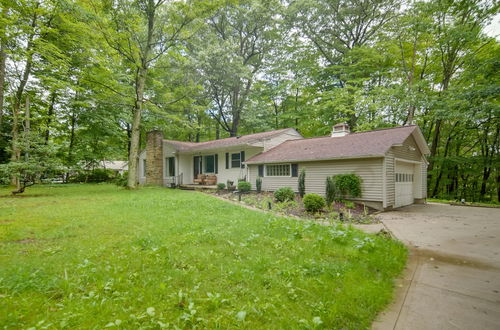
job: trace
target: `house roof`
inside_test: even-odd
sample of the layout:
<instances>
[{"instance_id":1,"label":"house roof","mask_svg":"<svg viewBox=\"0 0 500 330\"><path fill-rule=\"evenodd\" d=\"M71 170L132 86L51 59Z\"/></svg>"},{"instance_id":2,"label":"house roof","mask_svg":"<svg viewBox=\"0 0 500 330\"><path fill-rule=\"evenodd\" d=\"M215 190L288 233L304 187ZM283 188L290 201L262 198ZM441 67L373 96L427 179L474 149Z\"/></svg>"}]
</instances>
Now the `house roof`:
<instances>
[{"instance_id":1,"label":"house roof","mask_svg":"<svg viewBox=\"0 0 500 330\"><path fill-rule=\"evenodd\" d=\"M231 137L222 139L203 142L184 142L172 140L162 140L165 142L170 144L177 150L181 152L196 151L215 149L219 148L253 144L253 143L276 136L290 130L296 131L292 128L286 128L282 129L264 132L240 136L238 137Z\"/></svg>"},{"instance_id":2,"label":"house roof","mask_svg":"<svg viewBox=\"0 0 500 330\"><path fill-rule=\"evenodd\" d=\"M123 170L121 169L127 170L128 168L128 161L101 161L100 165L104 168L108 169L117 170Z\"/></svg>"},{"instance_id":3,"label":"house roof","mask_svg":"<svg viewBox=\"0 0 500 330\"><path fill-rule=\"evenodd\" d=\"M265 152L252 157L245 162L249 164L286 162L301 161L311 161L348 158L381 157L393 146L402 144L410 135L414 136L417 143L423 154L429 154L428 149L423 136L419 128L414 125L361 132L352 133L342 137L323 137L293 140L289 140Z\"/></svg>"}]
</instances>

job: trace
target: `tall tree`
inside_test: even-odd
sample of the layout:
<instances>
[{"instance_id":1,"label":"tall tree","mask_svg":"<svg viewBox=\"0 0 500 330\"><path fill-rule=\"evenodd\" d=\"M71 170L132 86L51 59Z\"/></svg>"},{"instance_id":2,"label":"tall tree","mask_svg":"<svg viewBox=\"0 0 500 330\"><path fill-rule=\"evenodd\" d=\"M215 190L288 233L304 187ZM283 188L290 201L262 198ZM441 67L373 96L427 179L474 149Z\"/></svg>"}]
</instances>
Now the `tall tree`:
<instances>
[{"instance_id":1,"label":"tall tree","mask_svg":"<svg viewBox=\"0 0 500 330\"><path fill-rule=\"evenodd\" d=\"M220 126L232 136L237 136L242 114L246 108L248 99L257 75L263 68L266 58L275 44L278 37L278 3L274 1L246 0L233 4L229 4L221 8L211 17L206 21L207 29L201 33L194 50L197 54L199 65L205 77L206 88L212 99L212 105L210 113Z\"/></svg>"},{"instance_id":2,"label":"tall tree","mask_svg":"<svg viewBox=\"0 0 500 330\"><path fill-rule=\"evenodd\" d=\"M141 118L146 102L145 94L148 75L161 56L166 54L168 50L185 38L186 28L188 24L196 18L196 11L193 7L191 2L158 0L138 0L134 1L118 0L110 7L104 1L95 13L98 22L97 26L109 47L115 51L133 74L134 99L131 111L129 165L128 188L137 188L140 139Z\"/></svg>"}]
</instances>

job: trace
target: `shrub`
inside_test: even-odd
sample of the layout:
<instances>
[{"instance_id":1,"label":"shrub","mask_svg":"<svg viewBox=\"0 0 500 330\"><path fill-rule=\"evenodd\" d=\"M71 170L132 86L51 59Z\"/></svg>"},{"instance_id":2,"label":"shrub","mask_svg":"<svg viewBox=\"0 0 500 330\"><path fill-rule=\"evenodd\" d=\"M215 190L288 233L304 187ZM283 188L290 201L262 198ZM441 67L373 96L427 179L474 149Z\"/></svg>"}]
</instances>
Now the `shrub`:
<instances>
[{"instance_id":1,"label":"shrub","mask_svg":"<svg viewBox=\"0 0 500 330\"><path fill-rule=\"evenodd\" d=\"M282 202L294 200L295 194L292 189L293 188L287 187L282 187L280 188L274 192L274 196L275 198L278 202Z\"/></svg>"},{"instance_id":2,"label":"shrub","mask_svg":"<svg viewBox=\"0 0 500 330\"><path fill-rule=\"evenodd\" d=\"M333 177L327 177L326 180L326 192L325 190L326 202L327 206L330 206L335 200L335 199L339 197L338 194L337 188L335 184L335 177L331 176Z\"/></svg>"},{"instance_id":3,"label":"shrub","mask_svg":"<svg viewBox=\"0 0 500 330\"><path fill-rule=\"evenodd\" d=\"M361 197L361 178L355 174L341 174L334 177L336 189L341 193L343 197Z\"/></svg>"},{"instance_id":4,"label":"shrub","mask_svg":"<svg viewBox=\"0 0 500 330\"><path fill-rule=\"evenodd\" d=\"M218 183L217 185L217 189L218 191L223 190L225 189L226 185L223 183Z\"/></svg>"},{"instance_id":5,"label":"shrub","mask_svg":"<svg viewBox=\"0 0 500 330\"><path fill-rule=\"evenodd\" d=\"M117 186L126 187L128 183L128 171L126 171L122 174L119 174L115 177L113 181Z\"/></svg>"},{"instance_id":6,"label":"shrub","mask_svg":"<svg viewBox=\"0 0 500 330\"><path fill-rule=\"evenodd\" d=\"M347 209L354 209L355 207L355 203L352 201L345 201L344 204Z\"/></svg>"},{"instance_id":7,"label":"shrub","mask_svg":"<svg viewBox=\"0 0 500 330\"><path fill-rule=\"evenodd\" d=\"M108 182L112 181L114 177L114 173L112 170L104 169L96 169L92 170L84 170L75 175L72 176L69 181L71 182L78 183L82 182L89 183L93 183Z\"/></svg>"},{"instance_id":8,"label":"shrub","mask_svg":"<svg viewBox=\"0 0 500 330\"><path fill-rule=\"evenodd\" d=\"M238 191L242 192L243 193L247 192L251 190L251 184L248 182L244 181L240 181L238 184Z\"/></svg>"},{"instance_id":9,"label":"shrub","mask_svg":"<svg viewBox=\"0 0 500 330\"><path fill-rule=\"evenodd\" d=\"M303 198L305 194L305 179L306 173L304 168L302 168L299 175L298 182L298 189L300 197Z\"/></svg>"},{"instance_id":10,"label":"shrub","mask_svg":"<svg viewBox=\"0 0 500 330\"><path fill-rule=\"evenodd\" d=\"M306 211L313 213L320 211L322 208L326 206L325 199L321 196L317 194L311 193L304 195L303 201Z\"/></svg>"},{"instance_id":11,"label":"shrub","mask_svg":"<svg viewBox=\"0 0 500 330\"><path fill-rule=\"evenodd\" d=\"M261 177L257 177L256 182L256 190L259 194L261 192L262 188L262 179Z\"/></svg>"}]
</instances>

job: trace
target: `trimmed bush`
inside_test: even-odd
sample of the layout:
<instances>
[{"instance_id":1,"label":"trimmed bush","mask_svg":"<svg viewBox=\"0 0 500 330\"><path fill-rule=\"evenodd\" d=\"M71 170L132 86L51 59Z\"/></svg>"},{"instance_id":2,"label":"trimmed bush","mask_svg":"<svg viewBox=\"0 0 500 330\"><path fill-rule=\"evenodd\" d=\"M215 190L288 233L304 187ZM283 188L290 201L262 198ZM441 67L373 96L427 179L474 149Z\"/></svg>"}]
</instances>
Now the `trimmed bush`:
<instances>
[{"instance_id":1,"label":"trimmed bush","mask_svg":"<svg viewBox=\"0 0 500 330\"><path fill-rule=\"evenodd\" d=\"M218 183L217 185L217 189L218 191L223 190L225 189L226 185L223 183Z\"/></svg>"},{"instance_id":2,"label":"trimmed bush","mask_svg":"<svg viewBox=\"0 0 500 330\"><path fill-rule=\"evenodd\" d=\"M335 177L331 176L333 177L327 177L326 180L326 192L325 190L326 202L327 206L330 206L336 199L340 197L335 182Z\"/></svg>"},{"instance_id":3,"label":"trimmed bush","mask_svg":"<svg viewBox=\"0 0 500 330\"><path fill-rule=\"evenodd\" d=\"M300 197L303 198L305 194L305 179L306 173L304 168L302 168L299 175L298 182L298 189Z\"/></svg>"},{"instance_id":4,"label":"trimmed bush","mask_svg":"<svg viewBox=\"0 0 500 330\"><path fill-rule=\"evenodd\" d=\"M305 209L309 212L314 213L319 211L326 206L325 199L321 196L317 194L311 193L304 195L303 201Z\"/></svg>"},{"instance_id":5,"label":"trimmed bush","mask_svg":"<svg viewBox=\"0 0 500 330\"><path fill-rule=\"evenodd\" d=\"M257 177L256 182L256 190L259 194L261 192L262 188L262 179L261 177Z\"/></svg>"},{"instance_id":6,"label":"trimmed bush","mask_svg":"<svg viewBox=\"0 0 500 330\"><path fill-rule=\"evenodd\" d=\"M238 191L245 193L251 190L251 184L248 182L244 181L240 181L238 184Z\"/></svg>"},{"instance_id":7,"label":"trimmed bush","mask_svg":"<svg viewBox=\"0 0 500 330\"><path fill-rule=\"evenodd\" d=\"M280 202L290 201L294 200L295 194L291 187L282 187L280 188L274 192L274 196L277 201Z\"/></svg>"}]
</instances>

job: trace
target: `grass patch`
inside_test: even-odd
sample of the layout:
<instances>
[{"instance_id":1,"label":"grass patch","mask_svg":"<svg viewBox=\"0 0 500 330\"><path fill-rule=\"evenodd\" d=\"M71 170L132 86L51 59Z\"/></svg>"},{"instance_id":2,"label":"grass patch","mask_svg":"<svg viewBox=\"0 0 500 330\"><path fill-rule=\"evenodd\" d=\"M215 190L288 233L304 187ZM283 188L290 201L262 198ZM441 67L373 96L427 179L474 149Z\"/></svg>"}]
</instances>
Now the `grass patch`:
<instances>
[{"instance_id":1,"label":"grass patch","mask_svg":"<svg viewBox=\"0 0 500 330\"><path fill-rule=\"evenodd\" d=\"M433 198L428 198L427 201L437 203L447 204L454 205L470 206L485 207L496 208L500 208L500 203L495 201L483 202L469 202L461 203L460 201L456 200L437 199Z\"/></svg>"},{"instance_id":2,"label":"grass patch","mask_svg":"<svg viewBox=\"0 0 500 330\"><path fill-rule=\"evenodd\" d=\"M239 207L202 193L148 187L132 192L112 185L55 185L32 187L23 198L0 197L0 327L13 328L101 328L105 327L140 328L176 327L225 328L369 328L377 313L392 299L393 280L403 269L407 252L402 244L339 225L331 227L273 216ZM10 190L1 188L0 195L7 196Z\"/></svg>"}]
</instances>

